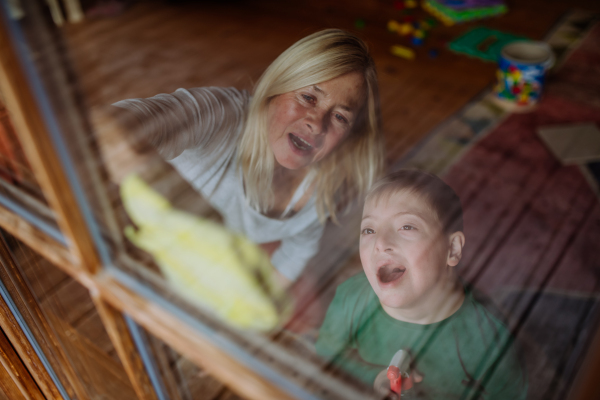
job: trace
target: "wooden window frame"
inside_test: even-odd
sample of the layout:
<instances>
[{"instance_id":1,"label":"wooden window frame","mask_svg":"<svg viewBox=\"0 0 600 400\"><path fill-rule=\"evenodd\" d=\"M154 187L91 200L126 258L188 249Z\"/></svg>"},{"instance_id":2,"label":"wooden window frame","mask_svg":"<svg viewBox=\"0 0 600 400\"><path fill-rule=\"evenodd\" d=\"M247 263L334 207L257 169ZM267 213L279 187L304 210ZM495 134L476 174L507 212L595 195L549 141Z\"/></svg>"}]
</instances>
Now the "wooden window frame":
<instances>
[{"instance_id":1,"label":"wooden window frame","mask_svg":"<svg viewBox=\"0 0 600 400\"><path fill-rule=\"evenodd\" d=\"M86 220L66 174L40 107L20 59L6 21L0 22L0 88L26 156L39 183L43 193L55 215L60 229L68 243L66 247L47 235L37 227L4 207L0 206L0 226L38 252L88 289L139 399L153 399L157 398L129 332L125 327L123 314L127 314L148 331L201 367L243 397L260 400L283 400L296 398L287 391L273 384L252 368L239 362L236 358L216 346L193 327L173 315L171 311L160 305L150 302L138 293L125 286L107 271L91 234Z\"/></svg>"},{"instance_id":2,"label":"wooden window frame","mask_svg":"<svg viewBox=\"0 0 600 400\"><path fill-rule=\"evenodd\" d=\"M47 398L47 393L43 393L37 385L19 356L15 351L11 344L8 337L0 329L0 386L1 392L9 396L3 397L10 399L43 400Z\"/></svg>"},{"instance_id":3,"label":"wooden window frame","mask_svg":"<svg viewBox=\"0 0 600 400\"><path fill-rule=\"evenodd\" d=\"M101 255L78 198L64 169L46 120L21 61L5 20L0 25L0 90L4 95L18 135L44 194L56 216L57 222L67 242L66 246L42 231L38 227L0 205L0 226L35 250L88 289L118 355L139 398L152 400L158 398L150 381L126 324L124 313L149 332L194 362L243 397L259 400L277 400L297 398L289 387L285 389L267 379L263 375L218 346L187 321L180 318L163 304L149 300L117 279ZM573 395L574 399L589 398L591 392L600 398L600 390L593 380L598 369L600 357L600 334L595 341L579 374L580 390ZM57 393L41 370L36 380L46 396L52 397ZM16 330L6 333L11 341L22 344L24 354L27 345L22 332ZM12 323L7 316L0 324L5 329ZM347 398L364 398L364 394L358 393ZM32 371L33 366L26 362L27 367ZM0 303L0 310L6 305Z\"/></svg>"}]
</instances>

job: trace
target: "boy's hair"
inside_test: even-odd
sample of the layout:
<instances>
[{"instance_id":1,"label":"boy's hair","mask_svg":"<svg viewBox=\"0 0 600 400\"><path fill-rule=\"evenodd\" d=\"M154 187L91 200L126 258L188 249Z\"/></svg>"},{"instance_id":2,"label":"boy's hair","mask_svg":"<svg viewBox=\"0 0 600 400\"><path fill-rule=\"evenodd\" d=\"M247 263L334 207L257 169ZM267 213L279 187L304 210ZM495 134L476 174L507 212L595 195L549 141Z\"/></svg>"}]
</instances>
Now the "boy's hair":
<instances>
[{"instance_id":1,"label":"boy's hair","mask_svg":"<svg viewBox=\"0 0 600 400\"><path fill-rule=\"evenodd\" d=\"M375 183L368 192L365 201L374 200L378 200L383 197L389 198L393 194L406 190L419 196L428 204L435 213L441 225L444 233L449 234L463 230L463 219L462 208L460 199L452 188L435 175L423 171L407 169L403 169L386 176Z\"/></svg>"}]
</instances>

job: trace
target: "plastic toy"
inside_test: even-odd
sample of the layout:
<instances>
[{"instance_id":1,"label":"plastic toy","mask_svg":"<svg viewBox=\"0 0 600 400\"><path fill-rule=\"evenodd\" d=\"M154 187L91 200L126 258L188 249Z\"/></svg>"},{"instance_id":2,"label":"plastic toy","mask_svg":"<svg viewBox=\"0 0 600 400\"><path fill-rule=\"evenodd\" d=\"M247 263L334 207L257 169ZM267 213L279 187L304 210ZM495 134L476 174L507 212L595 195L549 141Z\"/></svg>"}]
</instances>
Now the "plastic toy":
<instances>
[{"instance_id":1,"label":"plastic toy","mask_svg":"<svg viewBox=\"0 0 600 400\"><path fill-rule=\"evenodd\" d=\"M530 106L535 105L538 101L544 85L546 71L553 66L555 61L555 57L549 45L543 42L538 42L518 41L504 47L501 53L498 68L498 83L494 90L499 99L510 102L519 106Z\"/></svg>"},{"instance_id":2,"label":"plastic toy","mask_svg":"<svg viewBox=\"0 0 600 400\"><path fill-rule=\"evenodd\" d=\"M366 25L366 23L364 19L357 19L354 24L354 26L358 29L363 29Z\"/></svg>"},{"instance_id":3,"label":"plastic toy","mask_svg":"<svg viewBox=\"0 0 600 400\"><path fill-rule=\"evenodd\" d=\"M387 25L387 27L388 31L393 32L397 32L400 30L401 26L398 22L394 20L390 20Z\"/></svg>"},{"instance_id":4,"label":"plastic toy","mask_svg":"<svg viewBox=\"0 0 600 400\"><path fill-rule=\"evenodd\" d=\"M415 46L420 46L423 44L423 40L424 39L413 36L411 40L412 44Z\"/></svg>"},{"instance_id":5,"label":"plastic toy","mask_svg":"<svg viewBox=\"0 0 600 400\"><path fill-rule=\"evenodd\" d=\"M388 367L386 375L390 382L390 389L399 396L402 396L402 391L407 391L413 388L413 383L410 374L410 354L404 350L398 350L393 357Z\"/></svg>"},{"instance_id":6,"label":"plastic toy","mask_svg":"<svg viewBox=\"0 0 600 400\"><path fill-rule=\"evenodd\" d=\"M451 2L442 0L426 0L423 4L423 8L442 21L444 24L449 26L458 23L495 16L503 14L507 12L507 6L501 1L481 1L459 2L463 5L457 9Z\"/></svg>"},{"instance_id":7,"label":"plastic toy","mask_svg":"<svg viewBox=\"0 0 600 400\"><path fill-rule=\"evenodd\" d=\"M500 31L494 30L484 27L479 27L471 30L454 40L448 44L449 49L457 53L461 53L487 61L497 62L499 58L502 48L509 43L520 40L527 40L527 38Z\"/></svg>"},{"instance_id":8,"label":"plastic toy","mask_svg":"<svg viewBox=\"0 0 600 400\"><path fill-rule=\"evenodd\" d=\"M413 32L414 29L411 24L405 23L407 24L401 24L397 32L401 35L404 36L405 36Z\"/></svg>"},{"instance_id":9,"label":"plastic toy","mask_svg":"<svg viewBox=\"0 0 600 400\"><path fill-rule=\"evenodd\" d=\"M393 45L390 50L392 54L398 57L404 58L409 60L413 60L415 58L415 54L413 50L409 48L403 46L397 45Z\"/></svg>"},{"instance_id":10,"label":"plastic toy","mask_svg":"<svg viewBox=\"0 0 600 400\"><path fill-rule=\"evenodd\" d=\"M406 36L410 35L410 40L413 46L421 46L428 35L429 30L435 25L435 21L430 18L426 20L417 20L411 16L403 16L401 22L394 20L388 21L387 27L388 31L396 33L401 36ZM398 56L406 58L405 54Z\"/></svg>"},{"instance_id":11,"label":"plastic toy","mask_svg":"<svg viewBox=\"0 0 600 400\"><path fill-rule=\"evenodd\" d=\"M436 0L447 7L457 10L468 9L482 7L488 7L493 6L500 5L504 4L504 0Z\"/></svg>"},{"instance_id":12,"label":"plastic toy","mask_svg":"<svg viewBox=\"0 0 600 400\"><path fill-rule=\"evenodd\" d=\"M416 0L406 0L404 4L405 4L406 8L416 8L418 5Z\"/></svg>"}]
</instances>

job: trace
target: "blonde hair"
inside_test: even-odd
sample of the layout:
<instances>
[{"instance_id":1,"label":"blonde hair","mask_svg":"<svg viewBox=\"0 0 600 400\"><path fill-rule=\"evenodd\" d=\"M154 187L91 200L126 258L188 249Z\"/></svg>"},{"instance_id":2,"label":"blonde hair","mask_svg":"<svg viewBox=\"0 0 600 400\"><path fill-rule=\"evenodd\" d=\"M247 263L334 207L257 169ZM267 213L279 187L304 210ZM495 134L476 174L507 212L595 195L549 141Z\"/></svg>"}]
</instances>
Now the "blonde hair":
<instances>
[{"instance_id":1,"label":"blonde hair","mask_svg":"<svg viewBox=\"0 0 600 400\"><path fill-rule=\"evenodd\" d=\"M247 196L251 206L264 213L271 207L273 195L271 187L275 162L274 156L268 145L267 114L269 102L273 97L332 79L351 72L358 72L363 74L367 98L358 120L350 135L339 144L331 153L311 167L316 169L315 180L319 218L323 222L329 214L336 222L336 212L357 196L367 191L382 170L383 156L379 94L376 70L365 43L356 36L338 29L328 29L310 35L297 42L281 54L266 70L257 83L249 108L247 120L238 148L237 157L242 170Z\"/></svg>"}]
</instances>

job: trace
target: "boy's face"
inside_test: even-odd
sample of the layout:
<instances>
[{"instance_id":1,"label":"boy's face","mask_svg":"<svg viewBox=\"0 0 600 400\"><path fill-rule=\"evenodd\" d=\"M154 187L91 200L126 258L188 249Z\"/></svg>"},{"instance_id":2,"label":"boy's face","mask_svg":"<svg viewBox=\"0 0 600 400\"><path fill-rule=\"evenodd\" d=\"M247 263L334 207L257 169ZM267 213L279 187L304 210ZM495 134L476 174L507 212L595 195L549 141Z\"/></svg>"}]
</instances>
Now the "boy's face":
<instances>
[{"instance_id":1,"label":"boy's face","mask_svg":"<svg viewBox=\"0 0 600 400\"><path fill-rule=\"evenodd\" d=\"M383 306L396 309L409 309L423 305L436 296L442 290L437 290L447 283L450 276L448 261L450 254L450 239L443 231L435 213L419 195L405 191L400 191L389 196L370 200L364 206L360 240L360 255L363 268L370 283Z\"/></svg>"}]
</instances>

